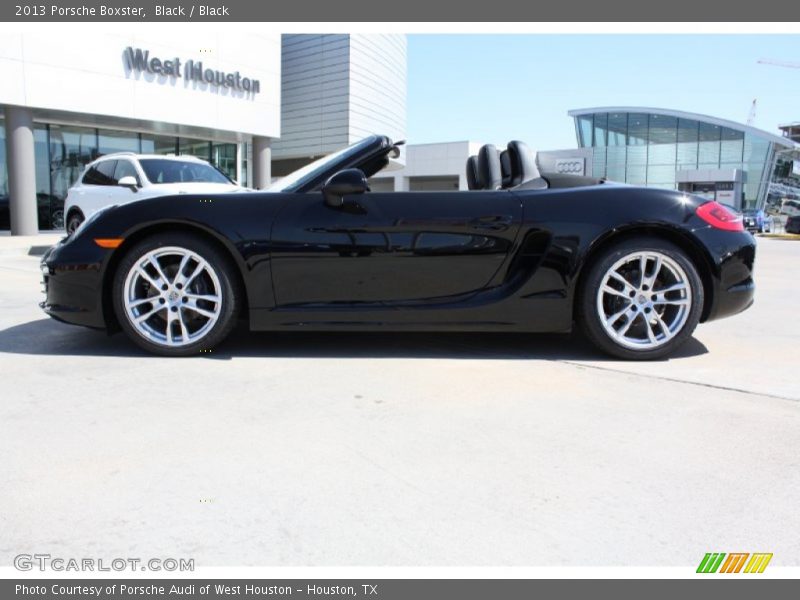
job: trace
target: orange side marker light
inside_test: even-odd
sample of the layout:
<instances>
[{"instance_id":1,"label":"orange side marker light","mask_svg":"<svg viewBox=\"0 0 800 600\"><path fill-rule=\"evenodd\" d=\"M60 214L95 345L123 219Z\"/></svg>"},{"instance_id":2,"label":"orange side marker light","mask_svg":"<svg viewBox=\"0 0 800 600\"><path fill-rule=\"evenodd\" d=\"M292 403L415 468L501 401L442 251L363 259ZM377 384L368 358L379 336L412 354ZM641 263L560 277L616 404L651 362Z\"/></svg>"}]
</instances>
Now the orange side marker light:
<instances>
[{"instance_id":1,"label":"orange side marker light","mask_svg":"<svg viewBox=\"0 0 800 600\"><path fill-rule=\"evenodd\" d=\"M94 241L99 247L109 249L114 249L120 246L123 242L125 238L95 238Z\"/></svg>"}]
</instances>

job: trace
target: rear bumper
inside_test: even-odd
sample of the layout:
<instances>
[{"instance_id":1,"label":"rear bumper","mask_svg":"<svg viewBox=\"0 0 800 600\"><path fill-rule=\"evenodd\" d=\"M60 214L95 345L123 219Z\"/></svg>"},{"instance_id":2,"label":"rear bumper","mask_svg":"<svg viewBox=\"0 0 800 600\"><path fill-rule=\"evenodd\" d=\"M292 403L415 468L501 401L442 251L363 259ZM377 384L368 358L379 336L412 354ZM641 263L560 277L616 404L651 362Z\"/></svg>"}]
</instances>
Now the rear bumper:
<instances>
[{"instance_id":1,"label":"rear bumper","mask_svg":"<svg viewBox=\"0 0 800 600\"><path fill-rule=\"evenodd\" d=\"M694 232L703 242L712 255L711 278L706 283L706 290L712 297L708 298L702 321L711 321L738 314L753 305L755 292L754 267L756 248L756 240L750 233L721 231L709 228L705 230Z\"/></svg>"},{"instance_id":2,"label":"rear bumper","mask_svg":"<svg viewBox=\"0 0 800 600\"><path fill-rule=\"evenodd\" d=\"M755 289L755 282L751 279L724 290L720 290L716 295L711 312L706 320L709 321L723 318L737 314L749 308L754 303Z\"/></svg>"}]
</instances>

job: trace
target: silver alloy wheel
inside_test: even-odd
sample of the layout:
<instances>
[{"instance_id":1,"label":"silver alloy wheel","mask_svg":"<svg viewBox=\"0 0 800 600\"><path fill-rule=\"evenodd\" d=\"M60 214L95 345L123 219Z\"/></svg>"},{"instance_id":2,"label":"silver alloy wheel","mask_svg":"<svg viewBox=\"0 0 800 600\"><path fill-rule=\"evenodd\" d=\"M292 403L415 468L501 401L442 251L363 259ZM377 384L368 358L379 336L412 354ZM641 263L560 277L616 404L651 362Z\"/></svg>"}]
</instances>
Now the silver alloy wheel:
<instances>
[{"instance_id":1,"label":"silver alloy wheel","mask_svg":"<svg viewBox=\"0 0 800 600\"><path fill-rule=\"evenodd\" d=\"M674 260L665 254L655 251L638 251L627 255L613 264L604 275L597 293L596 306L600 321L607 334L618 344L629 349L650 350L666 344L679 333L687 322L691 310L692 294L689 280L683 268Z\"/></svg>"},{"instance_id":2,"label":"silver alloy wheel","mask_svg":"<svg viewBox=\"0 0 800 600\"><path fill-rule=\"evenodd\" d=\"M124 283L123 300L126 315L133 328L146 339L154 343L169 347L180 347L200 341L214 326L220 317L222 304L221 285L218 277L211 265L197 253L183 247L172 246L154 249L140 257L128 272Z\"/></svg>"}]
</instances>

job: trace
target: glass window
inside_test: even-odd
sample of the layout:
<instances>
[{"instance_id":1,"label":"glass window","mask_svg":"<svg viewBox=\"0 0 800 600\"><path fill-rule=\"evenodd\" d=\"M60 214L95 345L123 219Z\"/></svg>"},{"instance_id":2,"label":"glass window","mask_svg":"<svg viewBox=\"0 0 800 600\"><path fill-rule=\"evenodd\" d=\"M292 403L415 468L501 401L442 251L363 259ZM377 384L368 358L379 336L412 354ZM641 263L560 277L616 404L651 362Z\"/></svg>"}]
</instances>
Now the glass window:
<instances>
[{"instance_id":1,"label":"glass window","mask_svg":"<svg viewBox=\"0 0 800 600\"><path fill-rule=\"evenodd\" d=\"M629 163L627 166L626 175L626 182L635 185L646 185L647 181L647 168L645 164L633 165Z\"/></svg>"},{"instance_id":2,"label":"glass window","mask_svg":"<svg viewBox=\"0 0 800 600\"><path fill-rule=\"evenodd\" d=\"M56 196L52 193L51 184L51 169L48 126L44 125L34 124L34 157L39 229L62 229L64 224L64 217L63 212L64 198Z\"/></svg>"},{"instance_id":3,"label":"glass window","mask_svg":"<svg viewBox=\"0 0 800 600\"><path fill-rule=\"evenodd\" d=\"M697 168L698 160L698 134L699 124L696 120L678 119L677 136L676 161L676 170L692 170Z\"/></svg>"},{"instance_id":4,"label":"glass window","mask_svg":"<svg viewBox=\"0 0 800 600\"><path fill-rule=\"evenodd\" d=\"M86 171L81 182L84 185L102 185L103 183L102 179L103 179L96 166L93 166Z\"/></svg>"},{"instance_id":5,"label":"glass window","mask_svg":"<svg viewBox=\"0 0 800 600\"><path fill-rule=\"evenodd\" d=\"M237 144L233 143L212 143L212 163L219 169L232 179L236 179L237 175L236 171L237 167Z\"/></svg>"},{"instance_id":6,"label":"glass window","mask_svg":"<svg viewBox=\"0 0 800 600\"><path fill-rule=\"evenodd\" d=\"M720 152L721 132L722 128L718 125L704 122L700 122L698 132L698 168L718 168L720 161Z\"/></svg>"},{"instance_id":7,"label":"glass window","mask_svg":"<svg viewBox=\"0 0 800 600\"><path fill-rule=\"evenodd\" d=\"M103 155L118 152L127 152L140 153L140 145L139 136L137 133L100 129L98 132L98 149L99 155Z\"/></svg>"},{"instance_id":8,"label":"glass window","mask_svg":"<svg viewBox=\"0 0 800 600\"><path fill-rule=\"evenodd\" d=\"M721 130L721 139L720 162L723 165L741 164L743 159L744 132L724 127Z\"/></svg>"},{"instance_id":9,"label":"glass window","mask_svg":"<svg viewBox=\"0 0 800 600\"><path fill-rule=\"evenodd\" d=\"M762 166L766 159L769 148L770 142L761 138L752 135L748 133L745 138L743 156L744 162L756 165L760 163Z\"/></svg>"},{"instance_id":10,"label":"glass window","mask_svg":"<svg viewBox=\"0 0 800 600\"><path fill-rule=\"evenodd\" d=\"M607 127L608 135L608 146L625 146L627 143L627 113L613 113L608 115L608 123Z\"/></svg>"},{"instance_id":11,"label":"glass window","mask_svg":"<svg viewBox=\"0 0 800 600\"><path fill-rule=\"evenodd\" d=\"M591 172L592 176L598 178L607 176L606 171L606 147L598 147L593 150Z\"/></svg>"},{"instance_id":12,"label":"glass window","mask_svg":"<svg viewBox=\"0 0 800 600\"><path fill-rule=\"evenodd\" d=\"M141 159L140 164L148 180L154 184L182 183L187 182L199 182L229 184L230 182L223 174L210 165L199 162L168 159Z\"/></svg>"},{"instance_id":13,"label":"glass window","mask_svg":"<svg viewBox=\"0 0 800 600\"><path fill-rule=\"evenodd\" d=\"M98 157L96 129L59 125L50 125L49 146L49 153L52 195L63 202L69 188L75 183L87 164Z\"/></svg>"},{"instance_id":14,"label":"glass window","mask_svg":"<svg viewBox=\"0 0 800 600\"><path fill-rule=\"evenodd\" d=\"M211 162L211 143L208 141L179 138L179 155L190 155Z\"/></svg>"},{"instance_id":15,"label":"glass window","mask_svg":"<svg viewBox=\"0 0 800 600\"><path fill-rule=\"evenodd\" d=\"M649 146L647 152L647 159L648 165L669 165L673 172L675 168L676 156L677 126L677 118L669 116L654 114L650 114L649 119L647 139ZM648 182L652 181L649 173L648 175Z\"/></svg>"},{"instance_id":16,"label":"glass window","mask_svg":"<svg viewBox=\"0 0 800 600\"><path fill-rule=\"evenodd\" d=\"M577 123L579 138L580 147L588 147L592 146L592 136L593 120L592 115L588 115L584 116L577 117Z\"/></svg>"},{"instance_id":17,"label":"glass window","mask_svg":"<svg viewBox=\"0 0 800 600\"><path fill-rule=\"evenodd\" d=\"M769 141L748 133L745 134L743 150L744 167L748 173L744 189L745 201L750 204L758 205L766 195L774 153L772 149L772 145Z\"/></svg>"},{"instance_id":18,"label":"glass window","mask_svg":"<svg viewBox=\"0 0 800 600\"><path fill-rule=\"evenodd\" d=\"M626 181L626 166L627 150L625 146L609 146L607 150L607 160L606 177L613 181L622 182Z\"/></svg>"},{"instance_id":19,"label":"glass window","mask_svg":"<svg viewBox=\"0 0 800 600\"><path fill-rule=\"evenodd\" d=\"M675 188L675 179L676 172L673 164L665 165L654 165L650 164L647 169L647 185L649 186L667 188Z\"/></svg>"},{"instance_id":20,"label":"glass window","mask_svg":"<svg viewBox=\"0 0 800 600\"><path fill-rule=\"evenodd\" d=\"M367 150L378 145L380 138L371 136L312 162L273 183L268 189L277 192L293 192L303 185L312 181L337 163L343 163L362 154Z\"/></svg>"},{"instance_id":21,"label":"glass window","mask_svg":"<svg viewBox=\"0 0 800 600\"><path fill-rule=\"evenodd\" d=\"M158 154L162 155L171 154L177 154L177 145L178 141L176 137L170 136L163 136L147 134L141 134L141 154Z\"/></svg>"},{"instance_id":22,"label":"glass window","mask_svg":"<svg viewBox=\"0 0 800 600\"><path fill-rule=\"evenodd\" d=\"M648 119L649 115L642 113L630 113L628 116L628 146L645 145L648 140Z\"/></svg>"},{"instance_id":23,"label":"glass window","mask_svg":"<svg viewBox=\"0 0 800 600\"><path fill-rule=\"evenodd\" d=\"M674 171L676 162L676 144L671 143L669 144L651 144L648 149L648 164L653 165L670 165Z\"/></svg>"},{"instance_id":24,"label":"glass window","mask_svg":"<svg viewBox=\"0 0 800 600\"><path fill-rule=\"evenodd\" d=\"M627 146L627 164L630 166L646 166L647 162L648 147L644 145Z\"/></svg>"},{"instance_id":25,"label":"glass window","mask_svg":"<svg viewBox=\"0 0 800 600\"><path fill-rule=\"evenodd\" d=\"M104 181L104 185L116 185L117 182L114 176L116 169L117 161L111 160L99 162L97 169Z\"/></svg>"},{"instance_id":26,"label":"glass window","mask_svg":"<svg viewBox=\"0 0 800 600\"><path fill-rule=\"evenodd\" d=\"M701 142L718 142L721 137L722 127L715 124L704 122L699 122L698 139Z\"/></svg>"},{"instance_id":27,"label":"glass window","mask_svg":"<svg viewBox=\"0 0 800 600\"><path fill-rule=\"evenodd\" d=\"M678 143L698 143L698 133L699 123L694 120L681 119L678 119L677 139Z\"/></svg>"},{"instance_id":28,"label":"glass window","mask_svg":"<svg viewBox=\"0 0 800 600\"><path fill-rule=\"evenodd\" d=\"M653 114L649 115L649 129L648 140L650 144L674 144L677 140L677 123L678 119L675 117Z\"/></svg>"},{"instance_id":29,"label":"glass window","mask_svg":"<svg viewBox=\"0 0 800 600\"><path fill-rule=\"evenodd\" d=\"M133 164L128 160L118 160L116 166L114 173L114 179L117 184L123 177L131 176L136 180L137 184L141 185L140 178L136 169Z\"/></svg>"},{"instance_id":30,"label":"glass window","mask_svg":"<svg viewBox=\"0 0 800 600\"><path fill-rule=\"evenodd\" d=\"M593 145L596 147L605 147L607 142L606 134L607 132L608 113L600 113L594 115L594 138Z\"/></svg>"},{"instance_id":31,"label":"glass window","mask_svg":"<svg viewBox=\"0 0 800 600\"><path fill-rule=\"evenodd\" d=\"M116 181L114 177L117 161L113 160L105 160L93 165L86 173L83 178L82 183L88 185L99 185L101 186L116 185Z\"/></svg>"}]
</instances>

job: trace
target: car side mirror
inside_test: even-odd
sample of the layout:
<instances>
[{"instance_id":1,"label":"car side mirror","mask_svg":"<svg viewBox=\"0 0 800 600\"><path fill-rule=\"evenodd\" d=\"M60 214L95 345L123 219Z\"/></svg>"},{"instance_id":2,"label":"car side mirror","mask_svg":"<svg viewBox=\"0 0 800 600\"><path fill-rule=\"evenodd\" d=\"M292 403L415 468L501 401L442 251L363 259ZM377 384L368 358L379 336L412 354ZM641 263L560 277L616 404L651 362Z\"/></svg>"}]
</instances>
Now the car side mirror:
<instances>
[{"instance_id":1,"label":"car side mirror","mask_svg":"<svg viewBox=\"0 0 800 600\"><path fill-rule=\"evenodd\" d=\"M359 194L369 191L369 187L364 172L359 169L352 168L343 170L336 173L327 180L322 189L323 198L326 205L334 208L338 208L342 206L346 195Z\"/></svg>"},{"instance_id":2,"label":"car side mirror","mask_svg":"<svg viewBox=\"0 0 800 600\"><path fill-rule=\"evenodd\" d=\"M121 177L118 181L118 185L123 187L127 187L133 191L137 191L139 186L136 178L130 175Z\"/></svg>"}]
</instances>

